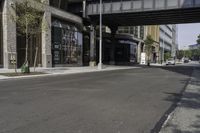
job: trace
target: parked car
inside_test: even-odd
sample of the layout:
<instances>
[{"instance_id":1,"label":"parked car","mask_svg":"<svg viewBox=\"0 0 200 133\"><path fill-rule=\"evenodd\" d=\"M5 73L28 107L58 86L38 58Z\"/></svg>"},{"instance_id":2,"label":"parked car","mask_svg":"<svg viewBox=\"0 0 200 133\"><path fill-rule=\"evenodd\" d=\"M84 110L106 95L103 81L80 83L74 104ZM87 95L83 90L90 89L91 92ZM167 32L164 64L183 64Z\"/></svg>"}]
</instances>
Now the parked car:
<instances>
[{"instance_id":1,"label":"parked car","mask_svg":"<svg viewBox=\"0 0 200 133\"><path fill-rule=\"evenodd\" d=\"M187 58L185 58L184 61L184 63L189 63L189 59Z\"/></svg>"},{"instance_id":2,"label":"parked car","mask_svg":"<svg viewBox=\"0 0 200 133\"><path fill-rule=\"evenodd\" d=\"M175 65L175 61L174 58L169 58L168 60L167 58L166 65Z\"/></svg>"}]
</instances>

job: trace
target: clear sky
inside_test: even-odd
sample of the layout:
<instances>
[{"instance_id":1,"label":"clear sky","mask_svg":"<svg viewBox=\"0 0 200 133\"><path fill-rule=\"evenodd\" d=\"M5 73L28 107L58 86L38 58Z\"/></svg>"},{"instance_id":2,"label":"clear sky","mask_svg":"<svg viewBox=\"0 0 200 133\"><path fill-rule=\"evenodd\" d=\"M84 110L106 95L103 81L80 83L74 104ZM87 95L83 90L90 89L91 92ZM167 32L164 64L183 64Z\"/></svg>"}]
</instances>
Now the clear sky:
<instances>
[{"instance_id":1,"label":"clear sky","mask_svg":"<svg viewBox=\"0 0 200 133\"><path fill-rule=\"evenodd\" d=\"M186 46L193 44L196 44L197 37L200 33L200 23L195 23L197 24L182 24L178 25L178 40L179 48L181 49L185 48L183 47ZM186 48L188 47L185 47Z\"/></svg>"}]
</instances>

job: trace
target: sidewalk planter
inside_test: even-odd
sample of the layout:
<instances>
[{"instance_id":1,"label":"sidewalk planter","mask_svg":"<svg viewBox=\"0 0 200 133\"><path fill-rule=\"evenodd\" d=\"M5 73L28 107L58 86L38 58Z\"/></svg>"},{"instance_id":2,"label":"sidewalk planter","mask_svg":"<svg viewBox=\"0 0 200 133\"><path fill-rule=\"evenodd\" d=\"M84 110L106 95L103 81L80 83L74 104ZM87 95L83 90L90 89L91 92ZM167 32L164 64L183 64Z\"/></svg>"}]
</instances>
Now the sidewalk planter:
<instances>
[{"instance_id":1,"label":"sidewalk planter","mask_svg":"<svg viewBox=\"0 0 200 133\"><path fill-rule=\"evenodd\" d=\"M92 61L89 63L90 67L95 67L96 66L96 62L94 61Z\"/></svg>"},{"instance_id":2,"label":"sidewalk planter","mask_svg":"<svg viewBox=\"0 0 200 133\"><path fill-rule=\"evenodd\" d=\"M30 73L30 67L25 65L24 64L21 68L21 72L24 73Z\"/></svg>"}]
</instances>

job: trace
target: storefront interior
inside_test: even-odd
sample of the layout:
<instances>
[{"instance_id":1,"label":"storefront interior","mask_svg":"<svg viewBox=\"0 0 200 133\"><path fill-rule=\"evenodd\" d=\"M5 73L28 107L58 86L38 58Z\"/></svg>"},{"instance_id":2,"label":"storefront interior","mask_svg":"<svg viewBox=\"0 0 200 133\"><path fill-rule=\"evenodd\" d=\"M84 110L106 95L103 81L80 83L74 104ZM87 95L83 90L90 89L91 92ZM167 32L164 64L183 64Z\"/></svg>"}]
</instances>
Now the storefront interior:
<instances>
[{"instance_id":1,"label":"storefront interior","mask_svg":"<svg viewBox=\"0 0 200 133\"><path fill-rule=\"evenodd\" d=\"M36 67L41 67L42 61L42 56L41 39L41 33L36 33L38 34L32 35L29 37L28 50L28 58L29 64L32 68L34 66L34 62L36 62ZM17 67L21 67L25 61L26 45L25 41L26 43L25 36L23 35L17 35ZM36 57L36 61L35 59Z\"/></svg>"},{"instance_id":2,"label":"storefront interior","mask_svg":"<svg viewBox=\"0 0 200 133\"><path fill-rule=\"evenodd\" d=\"M59 66L82 66L83 64L82 60L83 44L83 37L79 27L72 23L67 22L63 20L58 19L53 17L52 20L52 62L54 67Z\"/></svg>"}]
</instances>

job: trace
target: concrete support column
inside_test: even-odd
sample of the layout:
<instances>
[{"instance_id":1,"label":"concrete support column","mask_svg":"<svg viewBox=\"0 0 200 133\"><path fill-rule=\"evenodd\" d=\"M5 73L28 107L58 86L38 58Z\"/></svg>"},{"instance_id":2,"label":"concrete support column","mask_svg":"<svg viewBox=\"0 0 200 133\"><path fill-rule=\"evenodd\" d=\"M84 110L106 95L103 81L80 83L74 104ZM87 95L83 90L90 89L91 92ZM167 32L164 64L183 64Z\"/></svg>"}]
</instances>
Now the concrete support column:
<instances>
[{"instance_id":1,"label":"concrete support column","mask_svg":"<svg viewBox=\"0 0 200 133\"><path fill-rule=\"evenodd\" d=\"M92 25L91 24L90 31L90 66L95 66L96 64L96 38L95 27Z\"/></svg>"},{"instance_id":2,"label":"concrete support column","mask_svg":"<svg viewBox=\"0 0 200 133\"><path fill-rule=\"evenodd\" d=\"M4 68L8 68L9 69L14 68L13 62L17 62L17 53L16 36L16 24L11 18L12 15L15 15L15 13L11 6L12 4L12 0L5 0L3 7L3 15L2 20L3 18L3 56Z\"/></svg>"},{"instance_id":3,"label":"concrete support column","mask_svg":"<svg viewBox=\"0 0 200 133\"><path fill-rule=\"evenodd\" d=\"M111 29L111 38L112 42L110 52L110 60L109 64L114 65L115 65L115 48L116 42L115 37L117 29L117 27L113 27L109 29Z\"/></svg>"},{"instance_id":4,"label":"concrete support column","mask_svg":"<svg viewBox=\"0 0 200 133\"><path fill-rule=\"evenodd\" d=\"M44 13L43 19L42 22L43 20L42 36L42 66L46 68L51 67L52 67L52 60L51 45L51 12L47 10L49 9L47 7Z\"/></svg>"},{"instance_id":5,"label":"concrete support column","mask_svg":"<svg viewBox=\"0 0 200 133\"><path fill-rule=\"evenodd\" d=\"M141 42L139 42L137 46L137 63L140 63L141 61Z\"/></svg>"},{"instance_id":6,"label":"concrete support column","mask_svg":"<svg viewBox=\"0 0 200 133\"><path fill-rule=\"evenodd\" d=\"M137 26L138 30L138 34L137 38L140 38L140 34L141 30L140 32L140 26Z\"/></svg>"},{"instance_id":7,"label":"concrete support column","mask_svg":"<svg viewBox=\"0 0 200 133\"><path fill-rule=\"evenodd\" d=\"M86 18L86 0L83 0L83 18Z\"/></svg>"}]
</instances>

